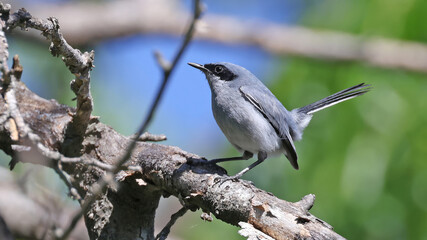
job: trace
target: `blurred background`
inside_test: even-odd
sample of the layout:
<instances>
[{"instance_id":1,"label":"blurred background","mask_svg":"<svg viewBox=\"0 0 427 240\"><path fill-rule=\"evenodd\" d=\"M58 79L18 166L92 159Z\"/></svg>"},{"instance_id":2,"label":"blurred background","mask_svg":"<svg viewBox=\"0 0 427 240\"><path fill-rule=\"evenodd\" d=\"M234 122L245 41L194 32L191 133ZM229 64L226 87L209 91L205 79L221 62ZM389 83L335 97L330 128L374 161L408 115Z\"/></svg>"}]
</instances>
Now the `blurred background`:
<instances>
[{"instance_id":1,"label":"blurred background","mask_svg":"<svg viewBox=\"0 0 427 240\"><path fill-rule=\"evenodd\" d=\"M256 186L288 201L297 201L307 194L314 193L317 199L311 213L332 225L336 232L349 239L427 239L427 79L427 33L424 20L427 15L427 2L423 0L267 0L205 0L206 10L198 26L196 35L174 72L149 131L156 134L165 134L168 138L163 144L176 146L209 159L239 154L227 141L216 124L211 112L209 87L202 73L188 66L187 62L207 63L221 61L231 62L245 67L261 79L288 109L300 107L348 87L364 82L374 85L373 90L365 95L317 113L306 130L302 141L296 144L301 170L295 171L284 156L269 159L242 178L253 181ZM33 16L42 17L54 16L58 18L63 32L72 45L83 50L95 50L95 68L92 73L92 91L95 107L93 114L125 136L133 134L143 119L161 82L161 71L153 56L153 51L160 51L166 59L172 59L182 39L181 34L189 22L192 9L192 0L163 0L93 1L59 0L8 0L14 9L25 7ZM9 35L10 55L19 54L24 70L22 79L32 91L47 99L55 99L61 103L74 106L69 85L72 76L59 58L53 58L48 51L49 44L36 32L22 33L17 29ZM219 221L203 222L199 212L189 213L172 228L173 239L245 239L237 233L238 228ZM54 172L37 166L19 164L13 172L0 171L1 182L30 178L27 189L36 193L42 188L60 196L62 204L72 208L77 205L66 197L67 189ZM160 229L179 206L178 200L170 198L162 202L157 221ZM229 174L235 174L254 160L239 162L223 163ZM6 168L11 157L1 154L0 165ZM118 26L101 22L107 20L119 22Z\"/></svg>"}]
</instances>

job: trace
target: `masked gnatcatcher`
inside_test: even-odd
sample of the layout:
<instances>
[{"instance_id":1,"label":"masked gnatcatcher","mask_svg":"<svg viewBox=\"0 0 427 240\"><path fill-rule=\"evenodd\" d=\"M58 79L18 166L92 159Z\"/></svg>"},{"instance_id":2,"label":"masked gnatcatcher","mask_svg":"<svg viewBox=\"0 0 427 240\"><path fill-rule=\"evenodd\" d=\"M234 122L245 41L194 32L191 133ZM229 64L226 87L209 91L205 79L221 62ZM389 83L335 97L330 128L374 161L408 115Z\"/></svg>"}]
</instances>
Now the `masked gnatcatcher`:
<instances>
[{"instance_id":1,"label":"masked gnatcatcher","mask_svg":"<svg viewBox=\"0 0 427 240\"><path fill-rule=\"evenodd\" d=\"M225 158L210 160L209 163L237 160L246 160L253 157L254 153L258 154L258 160L231 178L236 179L265 160L269 156L284 153L294 168L298 170L297 155L293 141L301 140L303 132L311 120L313 113L339 103L361 95L369 91L369 85L363 83L346 89L306 106L288 111L263 83L255 76L243 67L231 63L222 62L202 65L194 63L187 64L200 70L206 75L212 94L212 109L215 120L222 131L231 144L244 154L239 157Z\"/></svg>"}]
</instances>

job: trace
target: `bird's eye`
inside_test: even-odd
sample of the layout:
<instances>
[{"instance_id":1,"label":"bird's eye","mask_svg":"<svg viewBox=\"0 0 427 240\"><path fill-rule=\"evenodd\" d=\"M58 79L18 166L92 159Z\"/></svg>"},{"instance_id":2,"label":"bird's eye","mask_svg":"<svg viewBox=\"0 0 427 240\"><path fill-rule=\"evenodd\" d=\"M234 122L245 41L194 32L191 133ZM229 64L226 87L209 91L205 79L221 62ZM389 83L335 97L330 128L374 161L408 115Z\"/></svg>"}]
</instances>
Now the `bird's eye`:
<instances>
[{"instance_id":1,"label":"bird's eye","mask_svg":"<svg viewBox=\"0 0 427 240\"><path fill-rule=\"evenodd\" d=\"M216 73L219 73L223 72L223 67L221 66L216 66L214 70Z\"/></svg>"}]
</instances>

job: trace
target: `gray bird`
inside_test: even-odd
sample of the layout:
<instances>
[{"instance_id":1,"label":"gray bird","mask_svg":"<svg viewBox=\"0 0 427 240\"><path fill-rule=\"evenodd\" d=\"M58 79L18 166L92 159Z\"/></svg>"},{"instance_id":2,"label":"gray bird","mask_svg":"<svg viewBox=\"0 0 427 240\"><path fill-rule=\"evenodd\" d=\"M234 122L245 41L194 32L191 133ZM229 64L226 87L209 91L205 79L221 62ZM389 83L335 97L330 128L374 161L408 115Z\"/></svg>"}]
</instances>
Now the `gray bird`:
<instances>
[{"instance_id":1,"label":"gray bird","mask_svg":"<svg viewBox=\"0 0 427 240\"><path fill-rule=\"evenodd\" d=\"M299 169L294 141L302 140L303 131L310 122L313 113L339 103L361 95L370 90L369 85L363 83L346 89L306 106L288 111L263 83L255 76L243 67L231 63L221 62L207 64L187 63L191 66L200 70L206 75L212 94L212 109L214 117L218 125L231 144L239 150L244 152L242 156L236 157L216 159L209 161L209 163L237 160L246 160L253 157L253 154L258 153L258 160L230 178L236 179L265 160L269 156L284 153L294 168Z\"/></svg>"}]
</instances>

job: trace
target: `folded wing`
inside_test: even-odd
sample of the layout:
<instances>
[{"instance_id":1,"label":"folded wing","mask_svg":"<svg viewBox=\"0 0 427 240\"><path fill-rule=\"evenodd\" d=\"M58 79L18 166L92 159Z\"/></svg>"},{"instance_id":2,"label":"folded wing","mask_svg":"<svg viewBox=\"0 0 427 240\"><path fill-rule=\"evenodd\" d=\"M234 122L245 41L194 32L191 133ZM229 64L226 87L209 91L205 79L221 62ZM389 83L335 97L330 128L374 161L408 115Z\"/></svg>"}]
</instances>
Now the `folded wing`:
<instances>
[{"instance_id":1,"label":"folded wing","mask_svg":"<svg viewBox=\"0 0 427 240\"><path fill-rule=\"evenodd\" d=\"M288 112L276 97L266 88L253 88L249 86L243 86L239 88L241 92L245 99L249 102L265 117L274 129L277 134L280 138L285 151L285 154L292 166L298 170L297 155L293 141L289 131L289 127L286 121Z\"/></svg>"}]
</instances>

